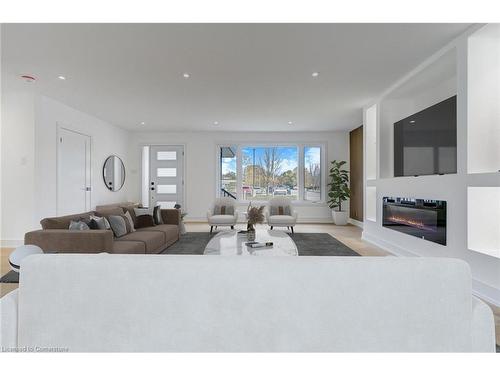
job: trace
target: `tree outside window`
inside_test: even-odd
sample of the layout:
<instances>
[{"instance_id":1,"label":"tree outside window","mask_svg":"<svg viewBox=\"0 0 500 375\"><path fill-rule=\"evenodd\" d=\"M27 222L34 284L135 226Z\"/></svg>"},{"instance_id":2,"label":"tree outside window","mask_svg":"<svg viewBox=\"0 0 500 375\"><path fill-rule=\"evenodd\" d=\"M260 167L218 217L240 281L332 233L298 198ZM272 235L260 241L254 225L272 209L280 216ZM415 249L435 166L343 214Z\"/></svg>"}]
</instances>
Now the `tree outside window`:
<instances>
[{"instance_id":1,"label":"tree outside window","mask_svg":"<svg viewBox=\"0 0 500 375\"><path fill-rule=\"evenodd\" d=\"M304 199L310 201L321 201L321 147L309 147L305 146L304 149Z\"/></svg>"},{"instance_id":2,"label":"tree outside window","mask_svg":"<svg viewBox=\"0 0 500 375\"><path fill-rule=\"evenodd\" d=\"M298 188L297 183L298 151L297 147L244 147L242 150L242 190L241 192L243 200L267 200L274 196L286 196L292 199L297 199Z\"/></svg>"}]
</instances>

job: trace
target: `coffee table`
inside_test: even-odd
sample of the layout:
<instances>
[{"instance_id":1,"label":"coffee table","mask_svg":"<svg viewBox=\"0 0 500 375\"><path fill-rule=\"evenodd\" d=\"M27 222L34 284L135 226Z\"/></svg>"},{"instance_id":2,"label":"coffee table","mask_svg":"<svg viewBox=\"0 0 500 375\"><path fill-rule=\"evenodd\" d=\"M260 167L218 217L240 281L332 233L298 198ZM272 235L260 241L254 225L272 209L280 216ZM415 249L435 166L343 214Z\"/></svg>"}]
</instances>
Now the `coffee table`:
<instances>
[{"instance_id":1,"label":"coffee table","mask_svg":"<svg viewBox=\"0 0 500 375\"><path fill-rule=\"evenodd\" d=\"M298 251L295 243L291 237L286 233L282 231L270 230L256 230L256 236L255 241L260 242L273 242L273 247L267 248L250 248L245 245L248 240L246 234L238 234L238 230L232 230L219 233L210 240L205 249L204 255L243 255L266 256L298 256Z\"/></svg>"}]
</instances>

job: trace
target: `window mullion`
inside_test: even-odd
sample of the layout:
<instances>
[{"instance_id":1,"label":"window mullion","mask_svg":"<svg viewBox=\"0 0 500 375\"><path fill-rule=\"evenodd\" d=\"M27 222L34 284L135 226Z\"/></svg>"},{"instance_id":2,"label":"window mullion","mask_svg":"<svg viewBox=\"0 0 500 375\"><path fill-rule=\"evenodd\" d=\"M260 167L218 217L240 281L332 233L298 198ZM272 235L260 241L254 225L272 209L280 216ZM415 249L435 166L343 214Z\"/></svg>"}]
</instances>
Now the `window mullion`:
<instances>
[{"instance_id":1,"label":"window mullion","mask_svg":"<svg viewBox=\"0 0 500 375\"><path fill-rule=\"evenodd\" d=\"M242 167L242 157L241 146L239 145L237 146L236 159L237 180L236 196L238 201L242 201L243 200L242 191L242 183L243 179L242 174L243 174Z\"/></svg>"},{"instance_id":2,"label":"window mullion","mask_svg":"<svg viewBox=\"0 0 500 375\"><path fill-rule=\"evenodd\" d=\"M302 145L298 146L298 166L297 171L298 177L297 175L298 189L298 200L304 200L304 164L305 166L304 159L304 147L305 146Z\"/></svg>"}]
</instances>

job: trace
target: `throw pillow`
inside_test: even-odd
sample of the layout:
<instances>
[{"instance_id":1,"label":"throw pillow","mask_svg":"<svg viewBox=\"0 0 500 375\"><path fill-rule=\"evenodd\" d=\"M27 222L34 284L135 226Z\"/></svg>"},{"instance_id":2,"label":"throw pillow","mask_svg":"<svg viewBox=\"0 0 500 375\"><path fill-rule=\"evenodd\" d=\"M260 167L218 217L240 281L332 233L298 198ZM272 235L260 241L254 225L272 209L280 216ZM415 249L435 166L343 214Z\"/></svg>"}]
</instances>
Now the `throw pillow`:
<instances>
[{"instance_id":1,"label":"throw pillow","mask_svg":"<svg viewBox=\"0 0 500 375\"><path fill-rule=\"evenodd\" d=\"M153 217L154 213L154 209L155 208L152 207L148 208L134 208L134 212L136 217L136 221L135 226L137 229L142 228L155 226L155 222Z\"/></svg>"},{"instance_id":2,"label":"throw pillow","mask_svg":"<svg viewBox=\"0 0 500 375\"><path fill-rule=\"evenodd\" d=\"M86 222L86 223L89 227L91 230L97 230L99 229L98 225L96 221L92 219L91 219L87 221Z\"/></svg>"},{"instance_id":3,"label":"throw pillow","mask_svg":"<svg viewBox=\"0 0 500 375\"><path fill-rule=\"evenodd\" d=\"M83 221L74 221L72 220L70 221L69 230L88 230L90 229L88 225Z\"/></svg>"},{"instance_id":4,"label":"throw pillow","mask_svg":"<svg viewBox=\"0 0 500 375\"><path fill-rule=\"evenodd\" d=\"M214 209L214 215L234 215L234 207L232 206L221 205L221 206L216 205Z\"/></svg>"},{"instance_id":5,"label":"throw pillow","mask_svg":"<svg viewBox=\"0 0 500 375\"><path fill-rule=\"evenodd\" d=\"M153 216L155 224L158 225L163 224L163 222L161 214L161 208L158 204L158 206L155 206L153 212Z\"/></svg>"},{"instance_id":6,"label":"throw pillow","mask_svg":"<svg viewBox=\"0 0 500 375\"><path fill-rule=\"evenodd\" d=\"M112 230L116 238L117 237L121 237L127 234L128 233L127 228L127 224L130 226L127 222L124 215L110 215L109 218L109 222Z\"/></svg>"},{"instance_id":7,"label":"throw pillow","mask_svg":"<svg viewBox=\"0 0 500 375\"><path fill-rule=\"evenodd\" d=\"M93 216L94 215L90 216L90 220L95 222L97 226L96 230L97 229L104 230L111 229L108 221L105 217Z\"/></svg>"},{"instance_id":8,"label":"throw pillow","mask_svg":"<svg viewBox=\"0 0 500 375\"><path fill-rule=\"evenodd\" d=\"M130 226L130 232L134 232L137 230L134 227L134 220L133 220L129 211L127 211L124 216L128 221ZM135 217L135 214L134 215Z\"/></svg>"},{"instance_id":9,"label":"throw pillow","mask_svg":"<svg viewBox=\"0 0 500 375\"><path fill-rule=\"evenodd\" d=\"M142 228L151 227L155 226L154 220L152 215L139 215L138 217L137 215L136 227L137 229Z\"/></svg>"},{"instance_id":10,"label":"throw pillow","mask_svg":"<svg viewBox=\"0 0 500 375\"><path fill-rule=\"evenodd\" d=\"M271 215L285 215L289 216L291 215L291 211L290 206L271 206Z\"/></svg>"},{"instance_id":11,"label":"throw pillow","mask_svg":"<svg viewBox=\"0 0 500 375\"><path fill-rule=\"evenodd\" d=\"M138 206L134 205L129 205L127 206L123 206L121 207L124 211L126 213L128 212L129 213L135 227L136 221L136 219L135 208Z\"/></svg>"}]
</instances>

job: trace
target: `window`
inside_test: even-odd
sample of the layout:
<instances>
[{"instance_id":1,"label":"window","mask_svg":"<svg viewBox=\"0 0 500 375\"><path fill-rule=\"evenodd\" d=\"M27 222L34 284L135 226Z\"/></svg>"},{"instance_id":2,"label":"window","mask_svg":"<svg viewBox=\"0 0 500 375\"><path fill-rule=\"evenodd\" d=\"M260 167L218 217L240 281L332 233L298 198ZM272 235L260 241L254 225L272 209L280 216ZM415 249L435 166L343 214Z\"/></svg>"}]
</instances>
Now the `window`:
<instances>
[{"instance_id":1,"label":"window","mask_svg":"<svg viewBox=\"0 0 500 375\"><path fill-rule=\"evenodd\" d=\"M242 177L241 196L242 200L267 200L273 196L287 196L293 199L297 199L298 185L297 187L298 151L297 147L244 147L241 149L242 169Z\"/></svg>"},{"instance_id":2,"label":"window","mask_svg":"<svg viewBox=\"0 0 500 375\"><path fill-rule=\"evenodd\" d=\"M237 180L236 157L236 147L222 146L224 147L220 147L220 187L222 196L230 196L236 199L237 189L236 191Z\"/></svg>"},{"instance_id":3,"label":"window","mask_svg":"<svg viewBox=\"0 0 500 375\"><path fill-rule=\"evenodd\" d=\"M316 146L312 147L305 146L304 149L304 200L312 201L316 202L321 200L321 148Z\"/></svg>"},{"instance_id":4,"label":"window","mask_svg":"<svg viewBox=\"0 0 500 375\"><path fill-rule=\"evenodd\" d=\"M234 145L232 146L220 146L218 152L219 171L218 180L218 195L232 197L241 201L265 201L276 196L283 196L295 200L305 200L313 202L319 202L324 200L324 179L322 165L324 147L319 145L265 145L261 146L249 145Z\"/></svg>"}]
</instances>

